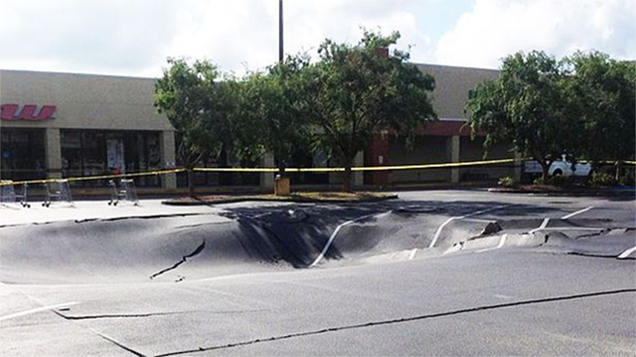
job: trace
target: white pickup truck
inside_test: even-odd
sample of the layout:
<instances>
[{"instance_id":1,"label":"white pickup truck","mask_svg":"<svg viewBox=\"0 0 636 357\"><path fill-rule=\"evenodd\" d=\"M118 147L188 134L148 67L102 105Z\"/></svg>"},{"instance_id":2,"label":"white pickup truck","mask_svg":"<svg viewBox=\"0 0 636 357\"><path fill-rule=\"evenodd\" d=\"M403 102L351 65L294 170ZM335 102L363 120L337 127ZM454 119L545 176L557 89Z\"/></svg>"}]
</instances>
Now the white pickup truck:
<instances>
[{"instance_id":1,"label":"white pickup truck","mask_svg":"<svg viewBox=\"0 0 636 357\"><path fill-rule=\"evenodd\" d=\"M559 160L555 160L551 165L548 172L548 176L590 176L593 167L587 162L579 162L573 165L572 162L566 161L565 155ZM536 161L526 161L524 164L524 174L542 174L542 169L540 164Z\"/></svg>"}]
</instances>

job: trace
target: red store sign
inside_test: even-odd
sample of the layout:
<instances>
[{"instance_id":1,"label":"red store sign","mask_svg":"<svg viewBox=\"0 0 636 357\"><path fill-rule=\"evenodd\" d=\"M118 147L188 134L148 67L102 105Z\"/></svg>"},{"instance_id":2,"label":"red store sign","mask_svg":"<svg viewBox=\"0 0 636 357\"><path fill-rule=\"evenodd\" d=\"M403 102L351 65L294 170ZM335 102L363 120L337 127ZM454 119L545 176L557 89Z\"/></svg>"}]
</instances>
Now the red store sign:
<instances>
[{"instance_id":1,"label":"red store sign","mask_svg":"<svg viewBox=\"0 0 636 357\"><path fill-rule=\"evenodd\" d=\"M57 106L49 105L43 105L38 109L38 105L28 104L21 107L17 104L2 104L0 107L0 119L5 120L15 120L38 121L42 121L50 119L54 119L54 114Z\"/></svg>"}]
</instances>

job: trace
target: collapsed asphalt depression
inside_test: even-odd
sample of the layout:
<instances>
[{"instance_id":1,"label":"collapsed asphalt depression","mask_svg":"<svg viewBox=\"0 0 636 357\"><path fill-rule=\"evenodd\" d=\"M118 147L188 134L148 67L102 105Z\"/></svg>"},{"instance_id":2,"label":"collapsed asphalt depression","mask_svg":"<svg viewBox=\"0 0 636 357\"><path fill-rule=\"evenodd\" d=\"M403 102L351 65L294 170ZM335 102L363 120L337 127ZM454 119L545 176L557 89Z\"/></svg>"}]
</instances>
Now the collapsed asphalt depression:
<instances>
[{"instance_id":1,"label":"collapsed asphalt depression","mask_svg":"<svg viewBox=\"0 0 636 357\"><path fill-rule=\"evenodd\" d=\"M126 217L52 222L48 223L11 225L0 227L0 281L9 284L71 284L149 282L180 282L246 273L362 264L440 256L466 249L490 249L506 244L565 249L577 254L604 254L614 257L625 249L621 244L612 249L611 239L605 239L602 253L584 240L585 236L632 234L633 227L614 227L608 220L562 220L549 222L538 219L496 219L484 217L505 207L492 204L473 207L468 211L461 207L414 204L405 206L382 206L289 205L270 208L237 208L224 210L219 214L181 214L146 217Z\"/></svg>"},{"instance_id":2,"label":"collapsed asphalt depression","mask_svg":"<svg viewBox=\"0 0 636 357\"><path fill-rule=\"evenodd\" d=\"M169 206L151 198L135 204L108 205L106 201L90 200L24 208L18 204L0 203L0 356L91 356L334 355L627 355L634 351L634 297L635 227L633 197L568 197L493 194L479 190L401 192L396 200L350 204L267 202L244 202L191 206Z\"/></svg>"}]
</instances>

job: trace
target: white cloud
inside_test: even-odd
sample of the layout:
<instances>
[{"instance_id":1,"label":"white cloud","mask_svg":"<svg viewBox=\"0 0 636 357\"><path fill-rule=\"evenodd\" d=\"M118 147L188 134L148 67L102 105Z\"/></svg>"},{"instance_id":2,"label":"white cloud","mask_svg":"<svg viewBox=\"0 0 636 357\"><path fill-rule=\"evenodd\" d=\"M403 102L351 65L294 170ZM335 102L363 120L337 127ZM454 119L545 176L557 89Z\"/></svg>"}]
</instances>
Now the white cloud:
<instances>
[{"instance_id":1,"label":"white cloud","mask_svg":"<svg viewBox=\"0 0 636 357\"><path fill-rule=\"evenodd\" d=\"M138 0L132 1L120 0L108 1L60 0L52 1L23 0L2 2L3 21L0 22L0 67L7 68L79 72L94 71L102 73L125 73L133 75L142 73L149 64L156 60L155 55L164 45L165 38L169 38L176 29L173 13L178 9L177 2L169 0Z\"/></svg>"},{"instance_id":2,"label":"white cloud","mask_svg":"<svg viewBox=\"0 0 636 357\"><path fill-rule=\"evenodd\" d=\"M260 69L275 62L278 57L278 1L274 0L89 0L12 0L2 2L3 20L0 25L0 68L148 76L160 76L167 57L206 58L218 64L222 70L242 73L245 68ZM402 34L401 49L414 44L412 54L419 58L431 54L430 39L418 30L415 15L403 10L407 4L414 4L419 0L307 0L299 1L285 0L285 53L296 53L303 50L313 51L327 36L337 41L357 42L361 36L360 25L375 29L379 26L385 34L398 29Z\"/></svg>"},{"instance_id":3,"label":"white cloud","mask_svg":"<svg viewBox=\"0 0 636 357\"><path fill-rule=\"evenodd\" d=\"M476 0L472 11L461 16L453 30L440 38L435 53L438 63L453 65L495 68L500 65L500 59L509 54L521 51L542 50L558 57L568 55L577 50L597 50L605 52L618 59L636 59L636 3L632 0L520 0L516 1L504 0Z\"/></svg>"},{"instance_id":4,"label":"white cloud","mask_svg":"<svg viewBox=\"0 0 636 357\"><path fill-rule=\"evenodd\" d=\"M192 1L197 10L184 16L179 33L174 37L171 45L165 52L165 56L172 56L196 58L207 58L220 65L223 70L232 70L241 73L247 68L251 70L260 69L278 60L278 1L235 0L224 6L222 13L213 2L203 4ZM324 0L320 1L284 1L284 19L285 53L290 54L306 51L315 57L315 50L325 38L353 43L358 41L362 33L360 26L372 29L379 28L386 34L397 29L402 34L401 49L414 44L413 54L430 53L430 39L418 31L415 15L400 10L400 5L414 0L400 0L393 2L378 0Z\"/></svg>"}]
</instances>

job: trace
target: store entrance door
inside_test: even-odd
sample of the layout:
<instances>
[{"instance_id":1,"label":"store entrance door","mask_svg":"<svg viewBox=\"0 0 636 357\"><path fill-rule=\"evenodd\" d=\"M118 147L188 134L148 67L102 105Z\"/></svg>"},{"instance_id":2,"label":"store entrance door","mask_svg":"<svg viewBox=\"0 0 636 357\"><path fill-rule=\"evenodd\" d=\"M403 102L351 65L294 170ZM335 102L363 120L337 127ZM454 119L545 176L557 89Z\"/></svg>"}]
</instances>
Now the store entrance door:
<instances>
[{"instance_id":1,"label":"store entrance door","mask_svg":"<svg viewBox=\"0 0 636 357\"><path fill-rule=\"evenodd\" d=\"M114 138L106 139L107 149L107 164L109 171L116 174L125 173L124 147L123 139Z\"/></svg>"}]
</instances>

